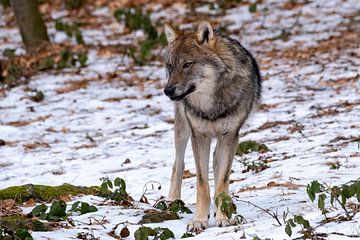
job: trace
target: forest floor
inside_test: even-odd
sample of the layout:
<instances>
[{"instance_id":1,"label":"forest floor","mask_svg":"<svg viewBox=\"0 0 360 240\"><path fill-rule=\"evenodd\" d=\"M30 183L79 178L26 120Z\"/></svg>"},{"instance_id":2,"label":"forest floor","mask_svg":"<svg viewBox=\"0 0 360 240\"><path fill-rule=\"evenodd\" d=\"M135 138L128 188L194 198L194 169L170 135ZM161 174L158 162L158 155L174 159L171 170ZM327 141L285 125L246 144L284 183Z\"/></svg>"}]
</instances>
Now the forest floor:
<instances>
[{"instance_id":1,"label":"forest floor","mask_svg":"<svg viewBox=\"0 0 360 240\"><path fill-rule=\"evenodd\" d=\"M340 217L346 214L338 202L331 207L329 195L324 202L329 213L326 218L318 206L317 200L311 203L305 187L315 179L327 186L341 185L360 178L360 5L359 0L305 1L262 1L254 6L247 2L214 9L206 3L191 10L185 2L171 4L166 1L157 1L144 5L151 13L151 20L160 23L186 24L198 19L208 19L216 26L226 27L225 32L238 40L253 53L260 66L263 77L262 106L246 123L240 132L240 141L253 140L266 145L270 151L260 153L254 152L235 157L230 187L239 214L245 218L240 225L218 228L211 213L210 227L194 239L251 239L256 238L285 239L289 238L285 231L286 220L299 214L309 221L314 235L328 239L360 239L360 213L347 222ZM74 221L73 227L64 220L54 232L31 232L34 239L76 239L78 232L88 233L88 239L115 239L108 234L117 223L128 221L131 240L145 209L153 206L137 202L143 194L146 183L152 181L155 188L147 191L146 196L151 204L168 193L174 155L173 130L173 105L164 95L162 90L166 82L166 73L161 60L162 48L153 49L153 58L141 67L124 50L129 43L141 48L138 39L145 37L142 30L130 31L112 16L117 4L90 4L81 10L67 11L55 1L54 7L46 3L41 6L52 42L58 44L66 43L76 45L75 40L67 37L65 33L55 29L54 20L60 17L68 21L81 21L89 23L80 26L88 58L86 66L44 71L31 75L24 83L12 88L0 90L0 138L4 141L0 149L0 189L30 183L35 184L58 185L65 183L84 186L100 185L100 177L122 178L126 181L128 193L136 200L133 207L116 206L97 196L89 195L70 199L69 205L78 200L97 205L99 211L78 216L70 216ZM15 55L25 54L11 10L0 8L0 52L15 48ZM187 175L183 182L182 199L191 210L195 209L195 167L190 143L185 158ZM179 239L186 231L186 225L193 215L180 213L181 219L149 224L150 227L168 227ZM346 208L354 212L360 211L359 202L352 198L347 201ZM293 229L291 238L304 237L304 229L299 224ZM33 95L41 90L45 97L37 102ZM210 165L210 186L213 192L212 164ZM269 213L279 215L280 225ZM22 211L27 214L33 207L22 207ZM114 233L119 236L120 226ZM255 207L246 201L262 208Z\"/></svg>"}]
</instances>

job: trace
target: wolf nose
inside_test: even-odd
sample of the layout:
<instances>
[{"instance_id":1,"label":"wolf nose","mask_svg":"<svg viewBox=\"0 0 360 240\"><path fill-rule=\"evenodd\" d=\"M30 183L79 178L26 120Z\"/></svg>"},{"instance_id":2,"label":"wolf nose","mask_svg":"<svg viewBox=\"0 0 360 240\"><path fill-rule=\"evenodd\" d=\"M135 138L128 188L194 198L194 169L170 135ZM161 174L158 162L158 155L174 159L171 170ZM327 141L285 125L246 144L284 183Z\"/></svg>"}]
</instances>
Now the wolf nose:
<instances>
[{"instance_id":1,"label":"wolf nose","mask_svg":"<svg viewBox=\"0 0 360 240\"><path fill-rule=\"evenodd\" d=\"M174 87L166 87L164 90L165 95L170 96L171 96L175 93L175 89L177 88Z\"/></svg>"}]
</instances>

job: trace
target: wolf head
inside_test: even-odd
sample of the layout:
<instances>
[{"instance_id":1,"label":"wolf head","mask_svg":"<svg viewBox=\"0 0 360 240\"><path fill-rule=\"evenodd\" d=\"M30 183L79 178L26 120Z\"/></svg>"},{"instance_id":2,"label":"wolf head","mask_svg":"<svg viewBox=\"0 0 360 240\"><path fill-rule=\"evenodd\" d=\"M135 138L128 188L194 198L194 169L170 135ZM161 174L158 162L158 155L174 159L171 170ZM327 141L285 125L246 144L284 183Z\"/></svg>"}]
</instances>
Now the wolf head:
<instances>
[{"instance_id":1,"label":"wolf head","mask_svg":"<svg viewBox=\"0 0 360 240\"><path fill-rule=\"evenodd\" d=\"M182 99L191 94L196 94L202 92L208 92L210 87L221 74L222 70L226 68L226 66L222 60L216 54L215 49L217 37L210 23L205 21L200 23L197 27L193 29L179 30L168 24L165 25L165 33L168 43L167 49L165 55L165 59L168 75L168 81L164 91L167 96L172 100L177 101Z\"/></svg>"}]
</instances>

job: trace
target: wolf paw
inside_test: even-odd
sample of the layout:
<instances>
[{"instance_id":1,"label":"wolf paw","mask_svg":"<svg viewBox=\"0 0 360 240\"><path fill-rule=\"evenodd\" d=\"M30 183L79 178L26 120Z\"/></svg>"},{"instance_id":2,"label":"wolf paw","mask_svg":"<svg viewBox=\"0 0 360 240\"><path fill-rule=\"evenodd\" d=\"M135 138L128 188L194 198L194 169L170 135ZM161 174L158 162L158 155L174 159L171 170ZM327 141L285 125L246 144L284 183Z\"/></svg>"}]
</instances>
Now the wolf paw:
<instances>
[{"instance_id":1,"label":"wolf paw","mask_svg":"<svg viewBox=\"0 0 360 240\"><path fill-rule=\"evenodd\" d=\"M190 232L195 232L197 234L201 233L201 232L207 228L208 228L208 221L206 220L202 221L196 220L194 220L190 222L187 226L187 230Z\"/></svg>"},{"instance_id":2,"label":"wolf paw","mask_svg":"<svg viewBox=\"0 0 360 240\"><path fill-rule=\"evenodd\" d=\"M215 216L216 222L216 226L219 227L225 227L229 226L234 225L234 221L230 219L227 218L222 212L218 211Z\"/></svg>"},{"instance_id":3,"label":"wolf paw","mask_svg":"<svg viewBox=\"0 0 360 240\"><path fill-rule=\"evenodd\" d=\"M233 225L233 222L229 219L220 219L222 220L218 219L220 220L216 220L216 226L219 227L225 227Z\"/></svg>"}]
</instances>

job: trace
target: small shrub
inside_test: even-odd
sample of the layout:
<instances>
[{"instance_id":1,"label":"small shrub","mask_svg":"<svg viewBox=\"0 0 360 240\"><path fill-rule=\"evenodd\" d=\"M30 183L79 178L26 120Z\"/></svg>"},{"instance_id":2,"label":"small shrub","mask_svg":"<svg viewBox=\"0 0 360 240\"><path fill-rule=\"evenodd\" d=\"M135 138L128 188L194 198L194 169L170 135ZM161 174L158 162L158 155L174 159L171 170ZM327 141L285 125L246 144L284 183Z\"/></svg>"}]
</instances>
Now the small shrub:
<instances>
[{"instance_id":1,"label":"small shrub","mask_svg":"<svg viewBox=\"0 0 360 240\"><path fill-rule=\"evenodd\" d=\"M169 204L167 204L165 200L163 200L158 202L153 206L156 208L162 211L169 211L175 213L185 213L190 214L193 212L188 208L186 207L184 202L181 200L176 200L172 202Z\"/></svg>"},{"instance_id":2,"label":"small shrub","mask_svg":"<svg viewBox=\"0 0 360 240\"><path fill-rule=\"evenodd\" d=\"M121 204L126 205L133 205L129 202L133 200L126 191L126 184L124 179L116 177L113 183L109 178L103 178L102 181L103 181L100 187L100 196L101 196L114 201Z\"/></svg>"},{"instance_id":3,"label":"small shrub","mask_svg":"<svg viewBox=\"0 0 360 240\"><path fill-rule=\"evenodd\" d=\"M48 208L45 204L42 204L37 206L31 211L30 215L33 216L38 217L42 220L57 221L65 220L67 215L66 214L66 204L64 201L60 200L58 201L54 201L50 208L49 212L47 214L46 212Z\"/></svg>"},{"instance_id":4,"label":"small shrub","mask_svg":"<svg viewBox=\"0 0 360 240\"><path fill-rule=\"evenodd\" d=\"M218 209L220 207L220 210L229 218L227 219L231 219L232 215L235 214L236 214L236 206L233 202L232 199L227 193L223 192L217 196L215 200L215 204ZM221 205L219 206L219 201L221 201Z\"/></svg>"},{"instance_id":5,"label":"small shrub","mask_svg":"<svg viewBox=\"0 0 360 240\"><path fill-rule=\"evenodd\" d=\"M80 212L81 215L84 214L92 212L95 212L99 210L96 207L85 202L76 201L72 206L71 209L72 212Z\"/></svg>"}]
</instances>

